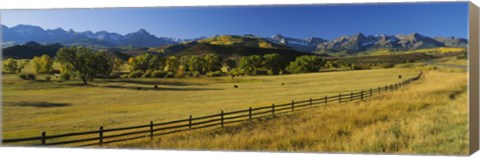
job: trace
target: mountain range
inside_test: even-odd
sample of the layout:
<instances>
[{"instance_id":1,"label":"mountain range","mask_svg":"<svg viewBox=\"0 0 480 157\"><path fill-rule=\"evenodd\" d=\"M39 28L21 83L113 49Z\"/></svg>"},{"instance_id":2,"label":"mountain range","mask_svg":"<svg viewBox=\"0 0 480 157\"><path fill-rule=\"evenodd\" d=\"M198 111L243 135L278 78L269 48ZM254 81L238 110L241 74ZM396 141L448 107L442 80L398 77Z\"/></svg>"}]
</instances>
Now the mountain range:
<instances>
[{"instance_id":1,"label":"mountain range","mask_svg":"<svg viewBox=\"0 0 480 157\"><path fill-rule=\"evenodd\" d=\"M321 53L349 52L348 53L365 51L372 50L382 49L399 50L412 50L428 48L445 47L468 47L468 41L462 38L448 37L450 38L439 37L433 38L422 35L418 33L407 34L389 35L377 35L375 36L371 35L367 36L361 33L350 36L342 36L330 41L324 42L317 45L316 52Z\"/></svg>"},{"instance_id":2,"label":"mountain range","mask_svg":"<svg viewBox=\"0 0 480 157\"><path fill-rule=\"evenodd\" d=\"M176 45L176 44L196 42L223 45L231 44L236 45L250 46L260 44L264 46L276 47L280 46L302 52L319 53L329 53L327 54L342 52L352 53L371 50L381 49L404 50L412 50L425 48L444 47L467 47L468 43L467 39L452 37L428 37L418 33L390 35L366 35L359 33L349 36L342 36L332 40L328 40L317 37L312 37L304 39L300 39L284 36L277 34L270 37L259 37L249 34L241 36L216 36L208 38L204 37L193 39L180 39L165 37L158 37L149 33L144 29L123 35L117 33L104 31L94 32L90 31L78 32L71 30L65 30L61 28L53 29L44 29L38 26L26 25L21 24L10 28L1 24L2 34L2 48L23 44L32 41L42 44L54 44L56 43L67 46L84 46L104 48L127 47L139 48L144 47L155 48ZM219 37L224 39L218 40Z\"/></svg>"},{"instance_id":3,"label":"mountain range","mask_svg":"<svg viewBox=\"0 0 480 157\"><path fill-rule=\"evenodd\" d=\"M89 31L83 32L76 32L70 29L68 31L61 28L53 29L48 29L46 30L38 26L26 25L19 25L9 28L1 24L2 32L2 40L3 38L2 46L9 46L23 44L33 40L38 43L47 44L57 43L68 46L78 45L82 46L105 47L155 47L164 45L180 43L185 41L179 39L163 37L156 37L145 30L141 29L136 32L130 33L123 35L116 33L104 31L94 32Z\"/></svg>"}]
</instances>

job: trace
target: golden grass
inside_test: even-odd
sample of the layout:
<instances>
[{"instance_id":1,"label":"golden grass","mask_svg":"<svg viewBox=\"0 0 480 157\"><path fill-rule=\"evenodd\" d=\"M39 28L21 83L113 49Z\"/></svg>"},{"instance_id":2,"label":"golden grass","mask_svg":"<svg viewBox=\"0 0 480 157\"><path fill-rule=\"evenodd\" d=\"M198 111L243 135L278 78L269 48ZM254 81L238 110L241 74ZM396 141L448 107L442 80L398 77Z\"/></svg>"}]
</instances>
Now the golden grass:
<instances>
[{"instance_id":1,"label":"golden grass","mask_svg":"<svg viewBox=\"0 0 480 157\"><path fill-rule=\"evenodd\" d=\"M375 96L371 99L364 101L338 105L330 105L304 112L299 112L274 119L267 118L232 126L207 130L189 132L158 137L153 140L141 140L131 141L105 146L117 148L141 148L205 150L255 151L321 152L364 153L427 154L443 154L466 155L468 151L467 76L465 72L447 72L439 70L433 70L428 72L418 81L397 91Z\"/></svg>"},{"instance_id":2,"label":"golden grass","mask_svg":"<svg viewBox=\"0 0 480 157\"><path fill-rule=\"evenodd\" d=\"M346 92L387 85L401 81L397 77L400 73L404 79L416 76L417 70L395 68L393 69L385 69L339 72L275 76L238 77L233 80L229 77L211 78L157 79L116 79L111 81L99 80L93 84L98 86L79 86L80 82L76 81L59 83L55 82L30 82L19 80L17 75L3 75L3 122L3 138L13 138L33 136L39 136L42 131L46 131L48 135L73 132L97 130L99 126L103 126L107 129L115 127L132 126L147 124L149 121L160 122L187 118L191 113L194 117L218 113L222 110L230 111L268 105L272 103L283 103L293 100L303 100L311 97L315 98ZM159 90L153 90L153 84L159 84ZM137 86L149 90L136 90ZM238 85L239 89L234 89L232 85ZM285 83L284 87L280 83Z\"/></svg>"},{"instance_id":3,"label":"golden grass","mask_svg":"<svg viewBox=\"0 0 480 157\"><path fill-rule=\"evenodd\" d=\"M466 52L466 48L452 47L440 47L438 48L429 48L414 50L401 51L397 51L386 49L382 49L369 51L363 52L360 54L371 55L380 55L401 54L420 53L432 54L436 54L455 53L459 53Z\"/></svg>"}]
</instances>

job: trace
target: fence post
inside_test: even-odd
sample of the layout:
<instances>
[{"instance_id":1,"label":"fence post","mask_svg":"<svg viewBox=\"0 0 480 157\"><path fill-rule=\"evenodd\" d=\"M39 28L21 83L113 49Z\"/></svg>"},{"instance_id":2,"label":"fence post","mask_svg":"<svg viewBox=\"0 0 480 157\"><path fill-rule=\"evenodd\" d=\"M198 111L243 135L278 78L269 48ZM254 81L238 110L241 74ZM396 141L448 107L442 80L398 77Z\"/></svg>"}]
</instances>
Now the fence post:
<instances>
[{"instance_id":1,"label":"fence post","mask_svg":"<svg viewBox=\"0 0 480 157\"><path fill-rule=\"evenodd\" d=\"M294 112L294 101L293 99L291 104L292 112Z\"/></svg>"},{"instance_id":2,"label":"fence post","mask_svg":"<svg viewBox=\"0 0 480 157\"><path fill-rule=\"evenodd\" d=\"M398 83L395 84L395 89L398 90Z\"/></svg>"},{"instance_id":3,"label":"fence post","mask_svg":"<svg viewBox=\"0 0 480 157\"><path fill-rule=\"evenodd\" d=\"M224 112L222 109L221 114L221 127L224 127Z\"/></svg>"},{"instance_id":4,"label":"fence post","mask_svg":"<svg viewBox=\"0 0 480 157\"><path fill-rule=\"evenodd\" d=\"M103 126L100 126L99 131L99 141L100 147L103 143Z\"/></svg>"},{"instance_id":5,"label":"fence post","mask_svg":"<svg viewBox=\"0 0 480 157\"><path fill-rule=\"evenodd\" d=\"M44 131L43 133L42 131L42 136L41 143L42 145L46 145L46 131Z\"/></svg>"},{"instance_id":6,"label":"fence post","mask_svg":"<svg viewBox=\"0 0 480 157\"><path fill-rule=\"evenodd\" d=\"M328 99L327 95L326 97L325 95L324 100L325 105L327 105Z\"/></svg>"},{"instance_id":7,"label":"fence post","mask_svg":"<svg viewBox=\"0 0 480 157\"><path fill-rule=\"evenodd\" d=\"M361 100L363 100L363 94L364 92L362 88L361 93Z\"/></svg>"},{"instance_id":8,"label":"fence post","mask_svg":"<svg viewBox=\"0 0 480 157\"><path fill-rule=\"evenodd\" d=\"M369 96L370 98L372 95L372 89L371 87L369 93L370 91Z\"/></svg>"},{"instance_id":9,"label":"fence post","mask_svg":"<svg viewBox=\"0 0 480 157\"><path fill-rule=\"evenodd\" d=\"M392 91L395 91L393 89L393 85L394 84L390 85L389 89L390 87L390 91L394 92Z\"/></svg>"},{"instance_id":10,"label":"fence post","mask_svg":"<svg viewBox=\"0 0 480 157\"><path fill-rule=\"evenodd\" d=\"M351 92L350 97L350 101L353 101L353 92Z\"/></svg>"},{"instance_id":11,"label":"fence post","mask_svg":"<svg viewBox=\"0 0 480 157\"><path fill-rule=\"evenodd\" d=\"M275 117L275 104L272 104L272 117Z\"/></svg>"},{"instance_id":12,"label":"fence post","mask_svg":"<svg viewBox=\"0 0 480 157\"><path fill-rule=\"evenodd\" d=\"M153 125L153 121L150 121L150 138L153 139L154 134Z\"/></svg>"},{"instance_id":13,"label":"fence post","mask_svg":"<svg viewBox=\"0 0 480 157\"><path fill-rule=\"evenodd\" d=\"M310 97L310 108L312 108L312 97Z\"/></svg>"},{"instance_id":14,"label":"fence post","mask_svg":"<svg viewBox=\"0 0 480 157\"><path fill-rule=\"evenodd\" d=\"M378 93L381 93L381 87L378 87Z\"/></svg>"},{"instance_id":15,"label":"fence post","mask_svg":"<svg viewBox=\"0 0 480 157\"><path fill-rule=\"evenodd\" d=\"M192 115L190 115L189 118L189 129L193 128L192 127Z\"/></svg>"},{"instance_id":16,"label":"fence post","mask_svg":"<svg viewBox=\"0 0 480 157\"><path fill-rule=\"evenodd\" d=\"M387 86L385 86L385 90L383 91L387 92Z\"/></svg>"},{"instance_id":17,"label":"fence post","mask_svg":"<svg viewBox=\"0 0 480 157\"><path fill-rule=\"evenodd\" d=\"M253 108L249 107L249 120L252 120L252 109Z\"/></svg>"},{"instance_id":18,"label":"fence post","mask_svg":"<svg viewBox=\"0 0 480 157\"><path fill-rule=\"evenodd\" d=\"M338 99L340 104L342 101L341 102L342 96L342 95L343 94L339 93L338 97L340 97Z\"/></svg>"}]
</instances>

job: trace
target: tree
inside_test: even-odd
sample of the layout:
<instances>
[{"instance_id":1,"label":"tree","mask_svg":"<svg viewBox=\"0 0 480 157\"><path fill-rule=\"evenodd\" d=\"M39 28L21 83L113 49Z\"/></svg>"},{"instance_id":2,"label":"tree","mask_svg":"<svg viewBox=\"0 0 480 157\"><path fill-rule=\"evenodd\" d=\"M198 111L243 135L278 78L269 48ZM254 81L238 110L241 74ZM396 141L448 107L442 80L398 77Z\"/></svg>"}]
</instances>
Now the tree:
<instances>
[{"instance_id":1,"label":"tree","mask_svg":"<svg viewBox=\"0 0 480 157\"><path fill-rule=\"evenodd\" d=\"M191 57L186 55L185 56L181 56L178 61L179 66L185 67L184 68L184 70L187 71L189 70L189 65L190 59Z\"/></svg>"},{"instance_id":2,"label":"tree","mask_svg":"<svg viewBox=\"0 0 480 157\"><path fill-rule=\"evenodd\" d=\"M301 73L314 72L319 71L321 66L323 65L323 61L320 57L316 56L305 55L303 56L297 57L295 61L291 62L290 63L286 70L291 73Z\"/></svg>"},{"instance_id":3,"label":"tree","mask_svg":"<svg viewBox=\"0 0 480 157\"><path fill-rule=\"evenodd\" d=\"M93 80L94 77L96 73L97 64L95 61L95 56L94 52L90 49L82 47L65 47L67 48L62 48L57 52L56 59L62 64L69 64L73 67L71 68L78 73L84 85L88 85L87 81Z\"/></svg>"},{"instance_id":4,"label":"tree","mask_svg":"<svg viewBox=\"0 0 480 157\"><path fill-rule=\"evenodd\" d=\"M31 64L32 64L35 70L36 74L47 74L51 72L52 70L53 63L53 59L49 56L47 55L43 55L40 57L36 56L31 60Z\"/></svg>"},{"instance_id":5,"label":"tree","mask_svg":"<svg viewBox=\"0 0 480 157\"><path fill-rule=\"evenodd\" d=\"M262 65L269 71L273 74L278 74L280 70L284 69L285 67L285 65L283 59L281 55L277 53L274 53L270 54L265 54L263 57Z\"/></svg>"},{"instance_id":6,"label":"tree","mask_svg":"<svg viewBox=\"0 0 480 157\"><path fill-rule=\"evenodd\" d=\"M27 66L30 62L31 61L27 59L25 60L21 63L17 64L19 65L17 69L17 72L21 73L20 72L25 68L26 64Z\"/></svg>"},{"instance_id":7,"label":"tree","mask_svg":"<svg viewBox=\"0 0 480 157\"><path fill-rule=\"evenodd\" d=\"M333 61L326 61L324 67L327 69L333 69L333 68L337 67L337 63Z\"/></svg>"},{"instance_id":8,"label":"tree","mask_svg":"<svg viewBox=\"0 0 480 157\"><path fill-rule=\"evenodd\" d=\"M177 69L179 64L177 60L177 57L175 56L170 56L166 58L165 63L165 71L169 72L173 72L177 70L175 69Z\"/></svg>"},{"instance_id":9,"label":"tree","mask_svg":"<svg viewBox=\"0 0 480 157\"><path fill-rule=\"evenodd\" d=\"M118 58L114 58L114 69L112 69L116 72L120 72L122 70L124 63L125 65L124 61Z\"/></svg>"},{"instance_id":10,"label":"tree","mask_svg":"<svg viewBox=\"0 0 480 157\"><path fill-rule=\"evenodd\" d=\"M193 72L197 73L201 73L205 72L206 67L205 69L207 63L206 62L203 58L196 56L191 56L189 61L188 64L188 69Z\"/></svg>"},{"instance_id":11,"label":"tree","mask_svg":"<svg viewBox=\"0 0 480 157\"><path fill-rule=\"evenodd\" d=\"M238 67L246 73L248 74L255 75L257 74L257 69L260 67L261 63L261 57L258 55L253 55L251 56L243 57L240 59L240 63L239 63Z\"/></svg>"},{"instance_id":12,"label":"tree","mask_svg":"<svg viewBox=\"0 0 480 157\"><path fill-rule=\"evenodd\" d=\"M227 71L231 71L233 69L237 67L237 63L233 60L229 59L225 61L225 65L229 68L228 69Z\"/></svg>"},{"instance_id":13,"label":"tree","mask_svg":"<svg viewBox=\"0 0 480 157\"><path fill-rule=\"evenodd\" d=\"M148 58L147 56L148 62L148 70L155 71L163 68L163 67L165 63L165 59L162 57L158 55L154 55L148 54Z\"/></svg>"},{"instance_id":14,"label":"tree","mask_svg":"<svg viewBox=\"0 0 480 157\"><path fill-rule=\"evenodd\" d=\"M102 51L95 53L94 62L95 64L96 62L96 73L101 74L108 79L110 79L110 75L113 71L115 67L115 61L113 57L109 55L105 52L103 51Z\"/></svg>"},{"instance_id":15,"label":"tree","mask_svg":"<svg viewBox=\"0 0 480 157\"><path fill-rule=\"evenodd\" d=\"M78 75L76 74L79 73L73 70L73 66L70 64L61 64L60 73L60 79L65 80L71 80L75 79Z\"/></svg>"},{"instance_id":16,"label":"tree","mask_svg":"<svg viewBox=\"0 0 480 157\"><path fill-rule=\"evenodd\" d=\"M150 54L143 54L138 56L137 56L129 62L131 67L131 71L133 71L140 70L144 72L148 69L149 65L149 58L151 57Z\"/></svg>"},{"instance_id":17,"label":"tree","mask_svg":"<svg viewBox=\"0 0 480 157\"><path fill-rule=\"evenodd\" d=\"M205 59L206 66L205 64L206 69L206 73L207 72L217 71L220 70L222 65L221 64L221 60L219 56L215 54L208 54L203 57L204 61Z\"/></svg>"},{"instance_id":18,"label":"tree","mask_svg":"<svg viewBox=\"0 0 480 157\"><path fill-rule=\"evenodd\" d=\"M18 63L15 59L11 58L6 59L3 63L3 66L6 71L10 73L16 73L18 71L19 67Z\"/></svg>"}]
</instances>

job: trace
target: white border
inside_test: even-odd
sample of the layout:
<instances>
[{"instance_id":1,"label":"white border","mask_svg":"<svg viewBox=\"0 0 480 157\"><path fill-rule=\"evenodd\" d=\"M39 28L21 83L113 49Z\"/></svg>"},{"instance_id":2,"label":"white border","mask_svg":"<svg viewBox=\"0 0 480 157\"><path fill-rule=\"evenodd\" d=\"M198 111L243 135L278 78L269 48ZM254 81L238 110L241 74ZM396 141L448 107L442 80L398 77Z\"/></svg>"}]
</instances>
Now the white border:
<instances>
[{"instance_id":1,"label":"white border","mask_svg":"<svg viewBox=\"0 0 480 157\"><path fill-rule=\"evenodd\" d=\"M356 3L377 3L418 2L445 2L449 0L369 0L236 0L176 0L174 1L160 0L87 0L0 0L0 9L39 9L62 8L84 8L139 7L178 6L214 6L237 5L264 5L305 4L333 4ZM155 150L137 150L115 149L92 149L70 148L54 148L10 147L0 147L0 156L5 157L20 157L24 156L33 157L64 157L62 156L75 157L112 156L119 157L138 157L179 156L210 157L230 156L228 157L261 156L289 157L292 156L301 157L324 156L393 156L406 156L404 155L385 155L363 154L347 154L303 153L277 153L255 152L232 152L210 151L189 151ZM470 0L479 6L480 0ZM480 157L480 152L477 152L471 156ZM466 1L464 0L455 0L458 1Z\"/></svg>"}]
</instances>

